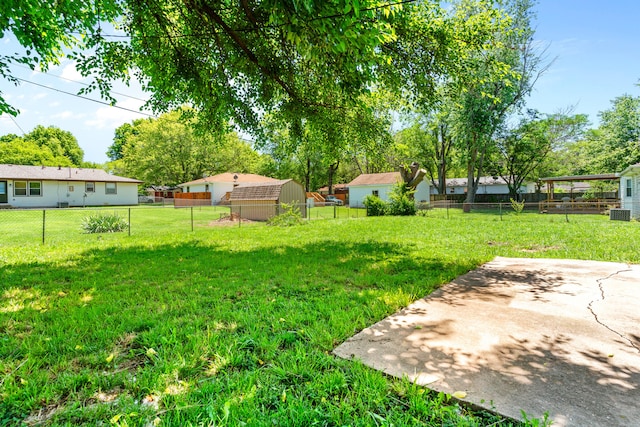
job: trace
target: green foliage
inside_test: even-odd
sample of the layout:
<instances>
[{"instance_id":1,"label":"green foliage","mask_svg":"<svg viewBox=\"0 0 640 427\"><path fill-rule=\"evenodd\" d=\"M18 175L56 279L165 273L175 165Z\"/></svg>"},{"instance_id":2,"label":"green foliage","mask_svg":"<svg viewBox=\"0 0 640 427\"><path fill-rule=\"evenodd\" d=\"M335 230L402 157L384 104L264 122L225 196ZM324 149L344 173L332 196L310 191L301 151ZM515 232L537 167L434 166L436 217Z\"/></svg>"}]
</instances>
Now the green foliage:
<instances>
[{"instance_id":1,"label":"green foliage","mask_svg":"<svg viewBox=\"0 0 640 427\"><path fill-rule=\"evenodd\" d=\"M517 216L518 215L524 210L525 205L525 201L518 201L512 198L510 198L510 200L511 206Z\"/></svg>"},{"instance_id":2,"label":"green foliage","mask_svg":"<svg viewBox=\"0 0 640 427\"><path fill-rule=\"evenodd\" d=\"M128 227L127 221L119 215L115 214L97 213L99 214L92 215L83 219L81 226L86 233L112 233L125 231Z\"/></svg>"},{"instance_id":3,"label":"green foliage","mask_svg":"<svg viewBox=\"0 0 640 427\"><path fill-rule=\"evenodd\" d=\"M124 175L134 177L152 185L175 185L219 173L231 171L241 173L254 172L260 161L260 156L249 144L240 140L235 133L225 133L226 129L210 129L206 131L196 128L197 120L193 116L193 110L181 108L154 119L135 120L130 124L124 124L116 130L116 137L108 152L109 156L117 159L110 163L111 167Z\"/></svg>"},{"instance_id":4,"label":"green foliage","mask_svg":"<svg viewBox=\"0 0 640 427\"><path fill-rule=\"evenodd\" d=\"M132 425L178 425L222 424L231 425L292 425L292 416L299 425L334 425L459 426L521 426L513 420L469 408L440 393L433 393L409 380L393 378L354 361L332 357L331 350L344 340L495 256L591 259L629 263L640 263L638 223L616 223L600 216L581 215L568 224L554 216L524 213L516 220L499 220L497 215L438 210L429 211L432 217L370 218L310 221L309 226L278 230L261 224L214 228L207 225L222 212L209 207L193 233L184 222L190 211L183 209L131 209L145 231L131 236L116 232L100 239L77 232L77 221L56 244L18 243L0 245L2 288L0 362L3 367L0 419L10 426L37 420L43 425L103 425L118 416ZM41 211L0 210L0 223L27 233L42 215ZM79 215L82 210L49 210L46 215ZM102 394L114 400L87 405ZM600 229L598 246L593 244L593 229Z\"/></svg>"},{"instance_id":5,"label":"green foliage","mask_svg":"<svg viewBox=\"0 0 640 427\"><path fill-rule=\"evenodd\" d=\"M394 186L389 195L389 203L386 211L388 215L401 216L406 216L415 215L417 210L414 198L413 197L415 190L410 189L404 182L397 182Z\"/></svg>"},{"instance_id":6,"label":"green foliage","mask_svg":"<svg viewBox=\"0 0 640 427\"><path fill-rule=\"evenodd\" d=\"M386 215L387 211L388 204L383 200L377 196L371 195L367 195L364 200L363 203L366 209L367 216L382 216Z\"/></svg>"},{"instance_id":7,"label":"green foliage","mask_svg":"<svg viewBox=\"0 0 640 427\"><path fill-rule=\"evenodd\" d=\"M38 126L22 137L10 134L0 138L0 163L26 165L67 166L82 166L84 154L76 139L71 133L52 126L46 128L42 126Z\"/></svg>"},{"instance_id":8,"label":"green foliage","mask_svg":"<svg viewBox=\"0 0 640 427\"><path fill-rule=\"evenodd\" d=\"M295 202L290 204L284 203L280 203L280 213L277 215L272 217L267 220L267 225L283 227L286 227L303 224L305 220L302 218L299 206Z\"/></svg>"}]
</instances>

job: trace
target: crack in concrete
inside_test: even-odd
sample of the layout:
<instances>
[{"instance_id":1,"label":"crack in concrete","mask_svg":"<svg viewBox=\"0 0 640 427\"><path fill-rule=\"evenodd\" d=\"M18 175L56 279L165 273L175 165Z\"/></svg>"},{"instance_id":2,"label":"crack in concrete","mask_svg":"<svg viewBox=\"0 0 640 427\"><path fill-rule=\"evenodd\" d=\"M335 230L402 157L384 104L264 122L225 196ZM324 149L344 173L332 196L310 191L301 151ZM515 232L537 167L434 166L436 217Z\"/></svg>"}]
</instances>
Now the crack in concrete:
<instances>
[{"instance_id":1,"label":"crack in concrete","mask_svg":"<svg viewBox=\"0 0 640 427\"><path fill-rule=\"evenodd\" d=\"M605 299L605 293L603 285L604 281L612 277L624 272L632 271L631 267L626 269L617 271L611 274L606 277L602 278L596 280L600 291L601 298L593 300L589 303L587 308L591 312L596 322L610 331L617 335L625 341L629 343L630 346L640 353L640 348L630 339L625 336L621 333L615 330L604 323L599 319L592 306L595 302L604 301Z\"/></svg>"}]
</instances>

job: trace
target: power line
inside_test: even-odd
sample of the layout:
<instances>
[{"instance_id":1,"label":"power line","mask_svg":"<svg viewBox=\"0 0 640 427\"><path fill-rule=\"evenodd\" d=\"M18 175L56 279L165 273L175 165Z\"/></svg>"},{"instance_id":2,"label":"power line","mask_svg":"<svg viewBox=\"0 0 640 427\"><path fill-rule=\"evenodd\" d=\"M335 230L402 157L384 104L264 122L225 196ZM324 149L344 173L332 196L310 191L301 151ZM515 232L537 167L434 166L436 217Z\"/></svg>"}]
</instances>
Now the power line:
<instances>
[{"instance_id":1,"label":"power line","mask_svg":"<svg viewBox=\"0 0 640 427\"><path fill-rule=\"evenodd\" d=\"M51 90L62 93L82 99L119 109L143 115L149 117L155 118L154 115L120 106L111 104L107 102L94 99L86 97L80 95L65 91L55 88L44 85L20 78L15 77L16 80L34 85Z\"/></svg>"},{"instance_id":2,"label":"power line","mask_svg":"<svg viewBox=\"0 0 640 427\"><path fill-rule=\"evenodd\" d=\"M90 86L89 84L57 75L37 70L33 70L27 66L19 65L15 64L14 66L32 71L49 76L55 77L64 80L86 86ZM117 92L113 91L111 93L129 98L141 101L146 103L147 100Z\"/></svg>"},{"instance_id":3,"label":"power line","mask_svg":"<svg viewBox=\"0 0 640 427\"><path fill-rule=\"evenodd\" d=\"M18 128L21 132L23 136L25 136L25 132L24 131L14 118L13 116L9 115L8 115L9 117Z\"/></svg>"}]
</instances>

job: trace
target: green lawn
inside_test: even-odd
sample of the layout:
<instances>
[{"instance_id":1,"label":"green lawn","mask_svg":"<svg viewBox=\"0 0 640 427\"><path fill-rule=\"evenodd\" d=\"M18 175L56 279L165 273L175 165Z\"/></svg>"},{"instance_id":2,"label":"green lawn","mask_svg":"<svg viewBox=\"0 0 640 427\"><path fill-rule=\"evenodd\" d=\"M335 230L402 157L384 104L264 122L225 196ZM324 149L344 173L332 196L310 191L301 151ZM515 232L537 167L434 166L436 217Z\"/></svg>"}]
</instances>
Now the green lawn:
<instances>
[{"instance_id":1,"label":"green lawn","mask_svg":"<svg viewBox=\"0 0 640 427\"><path fill-rule=\"evenodd\" d=\"M6 216L0 215L3 236L0 253L0 425L58 425L181 426L186 425L275 426L389 426L394 425L467 426L512 425L511 421L460 406L449 396L429 392L406 381L389 378L354 361L338 360L330 350L353 334L427 294L453 278L496 256L573 258L640 263L640 226L635 222L613 222L603 216L565 217L534 214L506 215L429 211L425 217L365 218L312 221L297 227L276 228L257 223L226 227L212 225L220 213L194 209L194 232L189 209L132 209L132 222L137 215L139 227L128 233L89 235L78 232L81 211L64 211L78 216L65 231L62 225L44 246L38 239L20 242Z\"/></svg>"}]
</instances>

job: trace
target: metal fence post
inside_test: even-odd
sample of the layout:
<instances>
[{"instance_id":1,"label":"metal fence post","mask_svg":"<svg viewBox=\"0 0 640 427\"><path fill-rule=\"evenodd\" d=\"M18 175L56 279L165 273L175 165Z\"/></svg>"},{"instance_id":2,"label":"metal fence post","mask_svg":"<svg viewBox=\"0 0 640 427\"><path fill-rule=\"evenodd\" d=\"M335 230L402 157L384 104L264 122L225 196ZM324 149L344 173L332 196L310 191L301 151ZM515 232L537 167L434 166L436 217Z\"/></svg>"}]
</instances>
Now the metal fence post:
<instances>
[{"instance_id":1,"label":"metal fence post","mask_svg":"<svg viewBox=\"0 0 640 427\"><path fill-rule=\"evenodd\" d=\"M239 229L241 226L242 210L242 204L240 204L239 207L238 217Z\"/></svg>"},{"instance_id":2,"label":"metal fence post","mask_svg":"<svg viewBox=\"0 0 640 427\"><path fill-rule=\"evenodd\" d=\"M128 235L131 236L131 209L129 206L128 211Z\"/></svg>"},{"instance_id":3,"label":"metal fence post","mask_svg":"<svg viewBox=\"0 0 640 427\"><path fill-rule=\"evenodd\" d=\"M499 203L499 212L501 221L503 220L502 213L502 203Z\"/></svg>"},{"instance_id":4,"label":"metal fence post","mask_svg":"<svg viewBox=\"0 0 640 427\"><path fill-rule=\"evenodd\" d=\"M193 206L190 207L191 223L191 230L193 233L194 229L194 223L193 210Z\"/></svg>"},{"instance_id":5,"label":"metal fence post","mask_svg":"<svg viewBox=\"0 0 640 427\"><path fill-rule=\"evenodd\" d=\"M42 243L44 246L45 242L45 232L46 214L46 210L44 209L43 208L42 226Z\"/></svg>"}]
</instances>

